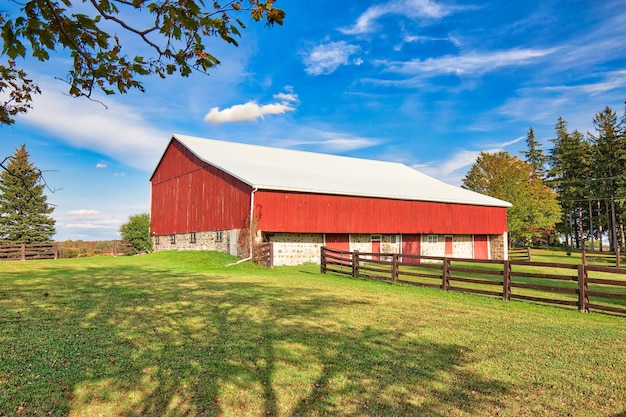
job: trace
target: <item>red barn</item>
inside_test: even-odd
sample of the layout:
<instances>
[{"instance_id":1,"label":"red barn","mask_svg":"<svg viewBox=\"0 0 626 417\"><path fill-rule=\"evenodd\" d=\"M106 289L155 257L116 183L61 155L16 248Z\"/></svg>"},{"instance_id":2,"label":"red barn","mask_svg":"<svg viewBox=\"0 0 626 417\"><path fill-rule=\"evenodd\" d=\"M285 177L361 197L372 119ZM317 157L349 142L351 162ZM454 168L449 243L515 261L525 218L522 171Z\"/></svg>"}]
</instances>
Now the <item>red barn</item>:
<instances>
[{"instance_id":1,"label":"red barn","mask_svg":"<svg viewBox=\"0 0 626 417\"><path fill-rule=\"evenodd\" d=\"M319 260L321 246L368 252L388 252L490 259L501 259L507 256L507 229L506 210L509 203L444 183L402 164L212 140L174 134L151 178L151 224L155 250L180 249L218 250L246 257L252 242L274 241L274 265L290 265Z\"/></svg>"}]
</instances>

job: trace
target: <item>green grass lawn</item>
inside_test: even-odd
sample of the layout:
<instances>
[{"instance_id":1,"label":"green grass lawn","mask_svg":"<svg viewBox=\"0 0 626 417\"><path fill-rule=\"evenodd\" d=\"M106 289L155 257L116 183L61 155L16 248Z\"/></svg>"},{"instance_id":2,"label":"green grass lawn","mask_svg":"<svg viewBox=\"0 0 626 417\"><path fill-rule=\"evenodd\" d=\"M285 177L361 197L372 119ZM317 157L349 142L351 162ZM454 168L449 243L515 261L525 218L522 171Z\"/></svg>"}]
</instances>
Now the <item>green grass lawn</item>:
<instances>
[{"instance_id":1,"label":"green grass lawn","mask_svg":"<svg viewBox=\"0 0 626 417\"><path fill-rule=\"evenodd\" d=\"M234 259L222 254L171 252L140 256L0 263L0 416L186 416L298 416L303 415L386 416L626 416L626 318L603 314L581 314L571 309L464 294L320 274L316 265L267 269L248 264L223 267Z\"/></svg>"}]
</instances>

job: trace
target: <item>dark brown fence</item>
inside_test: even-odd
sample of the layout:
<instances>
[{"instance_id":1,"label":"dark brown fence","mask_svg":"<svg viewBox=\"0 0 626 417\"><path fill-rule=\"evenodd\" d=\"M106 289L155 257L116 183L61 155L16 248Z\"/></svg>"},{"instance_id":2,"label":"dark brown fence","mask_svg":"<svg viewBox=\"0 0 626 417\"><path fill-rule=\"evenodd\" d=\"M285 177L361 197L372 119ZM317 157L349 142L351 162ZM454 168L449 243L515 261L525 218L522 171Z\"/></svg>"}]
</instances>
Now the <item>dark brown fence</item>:
<instances>
[{"instance_id":1,"label":"dark brown fence","mask_svg":"<svg viewBox=\"0 0 626 417\"><path fill-rule=\"evenodd\" d=\"M115 256L129 254L133 252L133 247L129 242L121 240L113 240L115 241L97 242L81 242L82 246L72 245L66 242L62 242L34 244L0 244L0 261L5 260L27 260L48 259L69 258L102 255L113 255ZM97 250L89 250L85 245L88 243L94 246L99 245Z\"/></svg>"},{"instance_id":2,"label":"dark brown fence","mask_svg":"<svg viewBox=\"0 0 626 417\"><path fill-rule=\"evenodd\" d=\"M583 264L594 264L604 266L612 266L621 267L621 261L624 255L617 252L611 252L589 251L584 251L581 253L582 259Z\"/></svg>"},{"instance_id":3,"label":"dark brown fence","mask_svg":"<svg viewBox=\"0 0 626 417\"><path fill-rule=\"evenodd\" d=\"M587 312L591 309L617 313L626 315L626 269L600 266L506 260L482 260L398 254L362 253L357 251L351 252L335 250L323 247L321 251L321 273L329 272L347 275L357 278L369 278L393 283L397 282L406 284L499 297L506 301L516 299L575 307L580 311Z\"/></svg>"},{"instance_id":4,"label":"dark brown fence","mask_svg":"<svg viewBox=\"0 0 626 417\"><path fill-rule=\"evenodd\" d=\"M53 243L43 243L41 244L0 244L0 260L24 260L47 259L57 259L59 253L57 244Z\"/></svg>"},{"instance_id":5,"label":"dark brown fence","mask_svg":"<svg viewBox=\"0 0 626 417\"><path fill-rule=\"evenodd\" d=\"M508 250L508 259L511 260L519 260L532 261L531 255L531 251L530 247L527 247L523 248L512 248Z\"/></svg>"}]
</instances>

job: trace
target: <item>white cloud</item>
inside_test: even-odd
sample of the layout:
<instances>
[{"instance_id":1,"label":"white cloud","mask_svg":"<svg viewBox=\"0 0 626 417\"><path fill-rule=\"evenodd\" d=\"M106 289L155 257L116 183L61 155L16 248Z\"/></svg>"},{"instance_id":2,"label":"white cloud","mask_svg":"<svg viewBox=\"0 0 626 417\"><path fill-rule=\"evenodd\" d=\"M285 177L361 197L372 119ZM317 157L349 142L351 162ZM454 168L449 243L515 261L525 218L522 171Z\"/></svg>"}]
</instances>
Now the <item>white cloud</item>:
<instances>
[{"instance_id":1,"label":"white cloud","mask_svg":"<svg viewBox=\"0 0 626 417\"><path fill-rule=\"evenodd\" d=\"M353 35L367 33L371 32L375 30L375 21L380 18L386 15L401 15L412 19L423 18L439 19L449 14L452 9L431 0L393 0L388 2L369 7L363 14L361 14L353 26L339 29L342 33Z\"/></svg>"},{"instance_id":2,"label":"white cloud","mask_svg":"<svg viewBox=\"0 0 626 417\"><path fill-rule=\"evenodd\" d=\"M556 49L514 49L505 51L485 52L474 52L462 55L449 55L438 58L429 58L425 60L416 59L409 61L378 61L378 65L384 65L387 71L403 74L429 76L435 76L448 74L465 75L480 75L506 67L525 65L553 53Z\"/></svg>"},{"instance_id":3,"label":"white cloud","mask_svg":"<svg viewBox=\"0 0 626 417\"><path fill-rule=\"evenodd\" d=\"M83 98L71 98L59 92L59 84L39 82L42 91L41 95L34 97L33 109L23 116L23 122L37 127L75 147L98 152L132 167L148 171L154 168L170 137L170 132L163 132L153 127L136 108L124 104L111 98L107 98L108 110L100 104Z\"/></svg>"},{"instance_id":4,"label":"white cloud","mask_svg":"<svg viewBox=\"0 0 626 417\"><path fill-rule=\"evenodd\" d=\"M107 165L104 163L98 163L96 166L96 168L103 169L103 168L107 168Z\"/></svg>"},{"instance_id":5,"label":"white cloud","mask_svg":"<svg viewBox=\"0 0 626 417\"><path fill-rule=\"evenodd\" d=\"M72 216L94 216L99 215L102 213L100 211L91 209L80 209L76 210L71 210L67 212L67 215Z\"/></svg>"},{"instance_id":6,"label":"white cloud","mask_svg":"<svg viewBox=\"0 0 626 417\"><path fill-rule=\"evenodd\" d=\"M339 66L348 64L350 56L356 53L360 50L360 46L348 44L343 40L338 42L329 42L315 46L310 52L306 53L304 57L305 71L311 75L327 75L333 73ZM357 59L357 66L362 62Z\"/></svg>"},{"instance_id":7,"label":"white cloud","mask_svg":"<svg viewBox=\"0 0 626 417\"><path fill-rule=\"evenodd\" d=\"M292 104L298 101L298 95L291 93L279 93L272 96L281 102L275 103L263 105L259 105L256 101L251 100L244 104L240 104L221 110L217 107L214 107L205 115L204 120L209 123L215 124L245 121L254 121L267 115L274 114L282 114L291 111L296 111Z\"/></svg>"}]
</instances>

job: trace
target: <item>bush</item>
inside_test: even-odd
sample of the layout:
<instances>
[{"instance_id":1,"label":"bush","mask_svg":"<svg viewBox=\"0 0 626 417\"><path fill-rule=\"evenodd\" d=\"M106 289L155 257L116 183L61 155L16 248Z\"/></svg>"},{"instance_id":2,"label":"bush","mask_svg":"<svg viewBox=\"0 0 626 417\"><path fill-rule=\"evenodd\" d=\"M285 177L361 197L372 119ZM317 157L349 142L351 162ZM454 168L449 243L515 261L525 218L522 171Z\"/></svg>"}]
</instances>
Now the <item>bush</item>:
<instances>
[{"instance_id":1,"label":"bush","mask_svg":"<svg viewBox=\"0 0 626 417\"><path fill-rule=\"evenodd\" d=\"M128 221L122 225L121 225L119 230L122 238L130 243L137 252L148 252L152 251L152 240L150 234L150 218L148 213L142 213L129 216Z\"/></svg>"}]
</instances>

